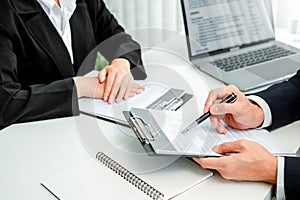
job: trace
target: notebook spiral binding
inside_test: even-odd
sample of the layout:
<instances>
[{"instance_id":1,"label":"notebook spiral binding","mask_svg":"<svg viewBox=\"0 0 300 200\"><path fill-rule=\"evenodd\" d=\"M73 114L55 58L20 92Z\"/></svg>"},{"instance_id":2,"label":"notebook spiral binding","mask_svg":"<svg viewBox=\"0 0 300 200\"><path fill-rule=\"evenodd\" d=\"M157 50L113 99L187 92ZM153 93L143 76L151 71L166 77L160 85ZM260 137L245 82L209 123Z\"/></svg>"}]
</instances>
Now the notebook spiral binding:
<instances>
[{"instance_id":1,"label":"notebook spiral binding","mask_svg":"<svg viewBox=\"0 0 300 200\"><path fill-rule=\"evenodd\" d=\"M142 191L155 200L159 200L163 199L164 195L156 189L153 187L125 168L118 163L102 152L98 152L96 155L96 159L112 170L123 178L130 183Z\"/></svg>"}]
</instances>

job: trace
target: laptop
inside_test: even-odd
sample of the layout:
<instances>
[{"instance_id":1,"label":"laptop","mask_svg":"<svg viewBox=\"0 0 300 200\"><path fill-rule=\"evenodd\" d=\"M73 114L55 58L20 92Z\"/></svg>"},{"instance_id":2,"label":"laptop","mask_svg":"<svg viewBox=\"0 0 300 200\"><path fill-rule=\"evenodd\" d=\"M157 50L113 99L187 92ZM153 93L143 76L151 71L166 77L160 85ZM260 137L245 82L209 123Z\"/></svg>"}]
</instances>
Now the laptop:
<instances>
[{"instance_id":1,"label":"laptop","mask_svg":"<svg viewBox=\"0 0 300 200\"><path fill-rule=\"evenodd\" d=\"M300 67L300 54L298 49L275 40L275 36L272 6L272 0L217 0L181 0L185 29L187 37L187 43L189 58L192 64L202 71L220 80L226 84L234 84L242 91L247 91L256 88L285 80L294 75Z\"/></svg>"}]
</instances>

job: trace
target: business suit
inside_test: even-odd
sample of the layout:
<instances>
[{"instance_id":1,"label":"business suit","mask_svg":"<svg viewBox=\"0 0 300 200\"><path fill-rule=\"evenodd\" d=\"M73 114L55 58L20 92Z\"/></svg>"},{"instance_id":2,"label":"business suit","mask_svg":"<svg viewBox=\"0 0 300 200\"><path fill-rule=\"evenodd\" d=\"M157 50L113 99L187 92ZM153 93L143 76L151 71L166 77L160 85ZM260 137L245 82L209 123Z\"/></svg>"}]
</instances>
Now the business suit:
<instances>
[{"instance_id":1,"label":"business suit","mask_svg":"<svg viewBox=\"0 0 300 200\"><path fill-rule=\"evenodd\" d=\"M75 115L79 114L76 91L72 77L89 70L80 71L80 67L86 56L97 46L101 52L109 61L119 57L126 58L136 70L133 76L139 79L144 79L146 75L143 70L140 52L140 47L129 35L125 34L123 29L117 22L105 7L103 0L76 0L77 7L70 20L71 31L72 35L72 46L74 63L72 64L68 51L59 35L46 14L36 0L2 0L0 3L0 103L0 129L1 129L13 123L23 122ZM114 39L107 39L114 35Z\"/></svg>"},{"instance_id":2,"label":"business suit","mask_svg":"<svg viewBox=\"0 0 300 200\"><path fill-rule=\"evenodd\" d=\"M300 119L300 69L296 75L287 81L272 86L266 90L258 93L256 94L262 98L269 104L272 115L272 125L268 128L271 130L285 125L291 123ZM286 157L285 160L284 181L285 189L285 194L287 199L291 199L297 197L299 200L300 194L300 158L296 158Z\"/></svg>"}]
</instances>

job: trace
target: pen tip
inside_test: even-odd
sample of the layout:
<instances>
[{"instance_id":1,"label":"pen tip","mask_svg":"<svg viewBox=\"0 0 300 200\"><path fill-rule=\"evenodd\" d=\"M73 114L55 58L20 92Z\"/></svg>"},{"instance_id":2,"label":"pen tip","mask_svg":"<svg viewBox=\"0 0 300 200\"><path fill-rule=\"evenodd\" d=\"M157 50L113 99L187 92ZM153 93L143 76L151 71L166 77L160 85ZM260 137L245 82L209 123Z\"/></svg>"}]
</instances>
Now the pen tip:
<instances>
[{"instance_id":1,"label":"pen tip","mask_svg":"<svg viewBox=\"0 0 300 200\"><path fill-rule=\"evenodd\" d=\"M180 133L184 134L188 131L185 129Z\"/></svg>"}]
</instances>

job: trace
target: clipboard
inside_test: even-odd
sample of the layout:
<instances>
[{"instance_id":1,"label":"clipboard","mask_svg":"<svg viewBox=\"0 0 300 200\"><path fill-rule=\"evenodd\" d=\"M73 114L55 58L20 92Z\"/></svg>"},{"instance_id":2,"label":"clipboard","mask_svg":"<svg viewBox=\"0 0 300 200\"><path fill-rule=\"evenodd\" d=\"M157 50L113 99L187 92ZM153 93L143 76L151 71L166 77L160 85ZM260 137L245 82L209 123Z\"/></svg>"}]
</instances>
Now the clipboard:
<instances>
[{"instance_id":1,"label":"clipboard","mask_svg":"<svg viewBox=\"0 0 300 200\"><path fill-rule=\"evenodd\" d=\"M93 117L120 125L127 127L129 126L127 121L123 115L123 111L127 111L131 109L131 107L135 107L149 109L176 111L179 109L193 97L193 95L186 93L184 90L172 88L166 90L162 87L148 85L153 89L147 89L143 93L136 96L136 102L134 98L114 104L108 104L102 100L87 98L83 98L79 99L80 113ZM152 92L157 91L157 89L160 94L152 98L143 97L143 95L150 96ZM159 91L160 88L163 92Z\"/></svg>"},{"instance_id":2,"label":"clipboard","mask_svg":"<svg viewBox=\"0 0 300 200\"><path fill-rule=\"evenodd\" d=\"M190 123L185 124L183 121L187 116L181 116L179 111L150 110L138 108L133 108L129 111L124 111L123 113L130 126L146 152L149 156L170 155L184 157L217 157L224 156L213 151L214 146L227 142L244 139L253 141L258 143L265 147L268 151L274 155L295 155L295 152L285 146L267 131L268 130L260 129L238 130L228 127L227 128L227 134L221 134L211 127L208 119L196 127L190 130L186 133L182 132Z\"/></svg>"},{"instance_id":3,"label":"clipboard","mask_svg":"<svg viewBox=\"0 0 300 200\"><path fill-rule=\"evenodd\" d=\"M193 136L192 134L188 135L178 134L178 138L172 141L170 139L163 130L151 113L151 110L142 109L138 108L133 108L129 111L124 111L123 113L130 126L143 147L146 153L151 156L171 155L175 156L188 157L194 157L221 156L221 155L209 150L210 151L204 151L203 149L199 148L190 149ZM178 141L182 141L180 145ZM213 146L212 144L211 150Z\"/></svg>"}]
</instances>

